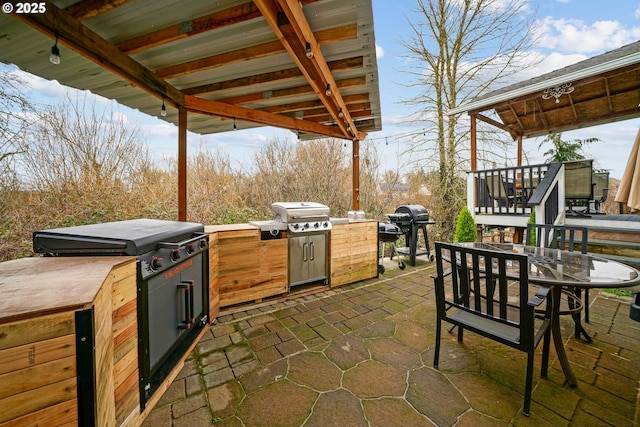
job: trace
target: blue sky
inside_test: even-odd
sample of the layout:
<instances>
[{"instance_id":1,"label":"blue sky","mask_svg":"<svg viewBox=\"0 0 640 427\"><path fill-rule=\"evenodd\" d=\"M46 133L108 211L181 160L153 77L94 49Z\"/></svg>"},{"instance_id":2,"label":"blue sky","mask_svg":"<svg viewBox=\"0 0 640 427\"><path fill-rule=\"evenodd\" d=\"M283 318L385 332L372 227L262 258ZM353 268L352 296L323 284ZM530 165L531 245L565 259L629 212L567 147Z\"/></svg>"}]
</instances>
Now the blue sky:
<instances>
[{"instance_id":1,"label":"blue sky","mask_svg":"<svg viewBox=\"0 0 640 427\"><path fill-rule=\"evenodd\" d=\"M540 42L529 55L544 55L545 60L522 76L522 80L569 65L640 39L640 0L530 0L528 6L532 12L537 9L538 27L541 35ZM407 148L406 134L420 128L411 125L408 119L413 111L401 101L412 96L411 89L404 87L406 77L401 71L407 55L399 41L409 37L408 21L416 8L416 0L373 0L374 19L378 54L378 69L383 122L383 130L369 135L377 146L380 157L384 159L383 169L393 169L407 159L400 154ZM611 177L621 178L628 154L640 124L640 118L618 123L565 133L563 139L581 139L596 137L603 141L586 146L587 157L594 157L596 167L611 170ZM190 151L196 150L201 146L227 153L235 167L248 170L254 153L272 137L295 138L292 133L282 129L258 128L257 129L202 136L194 134L188 136ZM138 127L152 154L157 160L177 156L177 127L123 106L117 108L128 124ZM56 83L30 77L31 87L28 94L43 102L57 102L66 89ZM542 162L539 139L526 139L523 149L530 154L530 163Z\"/></svg>"}]
</instances>

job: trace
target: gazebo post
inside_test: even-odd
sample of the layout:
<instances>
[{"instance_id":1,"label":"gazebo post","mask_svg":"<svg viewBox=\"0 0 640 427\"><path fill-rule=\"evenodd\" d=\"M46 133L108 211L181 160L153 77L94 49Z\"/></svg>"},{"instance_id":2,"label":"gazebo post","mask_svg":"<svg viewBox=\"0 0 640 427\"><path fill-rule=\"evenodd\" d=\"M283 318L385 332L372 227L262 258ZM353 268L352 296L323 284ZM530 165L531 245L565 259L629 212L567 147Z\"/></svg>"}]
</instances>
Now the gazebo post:
<instances>
[{"instance_id":1,"label":"gazebo post","mask_svg":"<svg viewBox=\"0 0 640 427\"><path fill-rule=\"evenodd\" d=\"M517 139L517 166L522 166L522 149L523 139L522 134L518 134Z\"/></svg>"},{"instance_id":2,"label":"gazebo post","mask_svg":"<svg viewBox=\"0 0 640 427\"><path fill-rule=\"evenodd\" d=\"M470 157L471 165L470 169L473 171L477 171L477 151L476 128L476 124L477 114L470 114L470 152L471 150Z\"/></svg>"},{"instance_id":3,"label":"gazebo post","mask_svg":"<svg viewBox=\"0 0 640 427\"><path fill-rule=\"evenodd\" d=\"M179 123L178 130L178 221L187 221L187 111L185 107L179 105L178 110Z\"/></svg>"},{"instance_id":4,"label":"gazebo post","mask_svg":"<svg viewBox=\"0 0 640 427\"><path fill-rule=\"evenodd\" d=\"M360 210L359 190L360 174L360 162L359 145L359 141L357 138L353 140L352 147L352 210Z\"/></svg>"}]
</instances>

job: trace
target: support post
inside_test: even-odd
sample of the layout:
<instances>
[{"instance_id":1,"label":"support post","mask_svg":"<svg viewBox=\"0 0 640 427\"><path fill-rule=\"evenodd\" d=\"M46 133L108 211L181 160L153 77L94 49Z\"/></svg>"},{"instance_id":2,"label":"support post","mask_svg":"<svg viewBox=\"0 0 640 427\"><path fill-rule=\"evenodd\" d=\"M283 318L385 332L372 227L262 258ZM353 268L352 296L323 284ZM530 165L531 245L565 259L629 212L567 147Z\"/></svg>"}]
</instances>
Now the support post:
<instances>
[{"instance_id":1,"label":"support post","mask_svg":"<svg viewBox=\"0 0 640 427\"><path fill-rule=\"evenodd\" d=\"M522 138L522 134L519 134L517 137L517 166L522 166L522 145L523 141Z\"/></svg>"},{"instance_id":2,"label":"support post","mask_svg":"<svg viewBox=\"0 0 640 427\"><path fill-rule=\"evenodd\" d=\"M352 210L360 210L360 202L359 195L360 191L359 187L360 183L360 165L359 140L355 138L352 145L352 187L353 191L352 198Z\"/></svg>"},{"instance_id":3,"label":"support post","mask_svg":"<svg viewBox=\"0 0 640 427\"><path fill-rule=\"evenodd\" d=\"M179 122L178 145L178 221L187 221L187 110L182 106L178 107Z\"/></svg>"},{"instance_id":4,"label":"support post","mask_svg":"<svg viewBox=\"0 0 640 427\"><path fill-rule=\"evenodd\" d=\"M476 130L476 126L477 114L470 114L470 161L471 171L477 171L477 149Z\"/></svg>"}]
</instances>

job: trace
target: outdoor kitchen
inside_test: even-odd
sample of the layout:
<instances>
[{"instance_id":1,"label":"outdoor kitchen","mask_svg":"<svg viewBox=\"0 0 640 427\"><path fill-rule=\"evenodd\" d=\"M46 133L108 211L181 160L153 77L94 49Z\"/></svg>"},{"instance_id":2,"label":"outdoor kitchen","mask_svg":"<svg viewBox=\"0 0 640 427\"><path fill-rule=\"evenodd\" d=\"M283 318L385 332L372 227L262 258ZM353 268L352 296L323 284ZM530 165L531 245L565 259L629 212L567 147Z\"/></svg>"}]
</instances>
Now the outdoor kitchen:
<instances>
[{"instance_id":1,"label":"outdoor kitchen","mask_svg":"<svg viewBox=\"0 0 640 427\"><path fill-rule=\"evenodd\" d=\"M4 295L0 320L0 353L3 400L14 402L0 422L11 420L30 422L41 419L74 420L78 415L82 425L127 425L141 422L176 376L185 360L219 313L271 299L286 298L298 291L311 293L378 276L378 221L350 215L352 219L331 217L328 206L311 202L281 202L272 204L273 220L239 224L205 226L197 223L142 219L36 231L33 235L34 251L45 256L18 259L0 264L1 287ZM57 361L61 352L66 354L61 363ZM52 363L65 365L53 368Z\"/></svg>"}]
</instances>

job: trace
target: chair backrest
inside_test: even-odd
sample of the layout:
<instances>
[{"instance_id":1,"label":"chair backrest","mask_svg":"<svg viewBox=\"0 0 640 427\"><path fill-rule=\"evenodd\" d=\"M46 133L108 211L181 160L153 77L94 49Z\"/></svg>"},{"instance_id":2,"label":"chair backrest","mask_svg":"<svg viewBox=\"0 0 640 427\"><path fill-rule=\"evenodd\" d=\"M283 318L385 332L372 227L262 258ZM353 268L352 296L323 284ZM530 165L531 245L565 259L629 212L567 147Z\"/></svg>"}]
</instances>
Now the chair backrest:
<instances>
[{"instance_id":1,"label":"chair backrest","mask_svg":"<svg viewBox=\"0 0 640 427\"><path fill-rule=\"evenodd\" d=\"M498 201L506 201L510 195L506 187L502 176L498 174L495 174L486 176L487 183L487 187L489 191L490 196L494 199Z\"/></svg>"},{"instance_id":2,"label":"chair backrest","mask_svg":"<svg viewBox=\"0 0 640 427\"><path fill-rule=\"evenodd\" d=\"M609 174L608 170L603 172L595 172L592 174L593 190L593 199L599 202L604 202L607 198L608 194L609 182Z\"/></svg>"},{"instance_id":3,"label":"chair backrest","mask_svg":"<svg viewBox=\"0 0 640 427\"><path fill-rule=\"evenodd\" d=\"M586 200L591 200L593 192L592 179L592 166L593 160L579 160L581 161L564 162L565 172L565 199Z\"/></svg>"},{"instance_id":4,"label":"chair backrest","mask_svg":"<svg viewBox=\"0 0 640 427\"><path fill-rule=\"evenodd\" d=\"M475 249L459 245L440 242L435 242L437 275L435 279L436 306L438 318L455 324L465 318L473 320L463 323L464 328L525 351L534 346L533 325L533 307L527 304L528 298L528 264L526 255L509 252ZM514 295L519 303L514 302Z\"/></svg>"},{"instance_id":5,"label":"chair backrest","mask_svg":"<svg viewBox=\"0 0 640 427\"><path fill-rule=\"evenodd\" d=\"M524 243L528 245L540 247L565 249L571 251L577 250L584 254L587 254L588 236L588 231L587 227L564 225L542 224L527 224Z\"/></svg>"}]
</instances>

